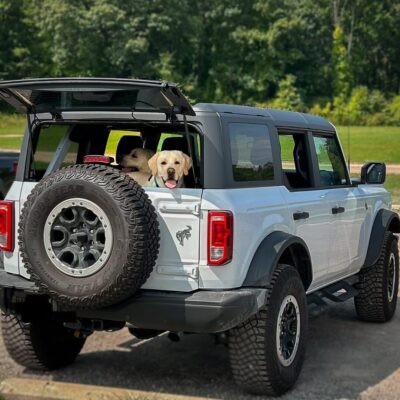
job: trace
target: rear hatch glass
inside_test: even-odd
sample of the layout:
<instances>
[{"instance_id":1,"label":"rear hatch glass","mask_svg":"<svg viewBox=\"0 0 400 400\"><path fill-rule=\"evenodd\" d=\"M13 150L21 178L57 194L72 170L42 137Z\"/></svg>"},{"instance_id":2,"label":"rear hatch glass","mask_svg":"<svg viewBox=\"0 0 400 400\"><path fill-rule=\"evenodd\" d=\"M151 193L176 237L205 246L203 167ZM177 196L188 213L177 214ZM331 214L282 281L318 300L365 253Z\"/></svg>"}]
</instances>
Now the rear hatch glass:
<instances>
[{"instance_id":1,"label":"rear hatch glass","mask_svg":"<svg viewBox=\"0 0 400 400\"><path fill-rule=\"evenodd\" d=\"M40 79L13 81L0 81L0 97L20 112L29 113L61 113L65 111L121 111L144 112L160 112L168 114L177 114L196 115L188 101L180 90L177 85L168 82L121 79L77 78L70 79L64 78L60 79Z\"/></svg>"}]
</instances>

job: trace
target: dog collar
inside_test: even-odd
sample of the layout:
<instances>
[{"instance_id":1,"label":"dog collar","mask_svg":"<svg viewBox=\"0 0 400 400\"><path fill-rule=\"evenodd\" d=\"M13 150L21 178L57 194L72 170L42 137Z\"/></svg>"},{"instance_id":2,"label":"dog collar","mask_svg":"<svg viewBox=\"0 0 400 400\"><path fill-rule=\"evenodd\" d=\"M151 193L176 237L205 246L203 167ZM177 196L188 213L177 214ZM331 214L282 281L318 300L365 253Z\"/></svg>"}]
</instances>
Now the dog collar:
<instances>
[{"instance_id":1,"label":"dog collar","mask_svg":"<svg viewBox=\"0 0 400 400\"><path fill-rule=\"evenodd\" d=\"M154 182L156 187L160 187L159 186L155 175L154 177Z\"/></svg>"}]
</instances>

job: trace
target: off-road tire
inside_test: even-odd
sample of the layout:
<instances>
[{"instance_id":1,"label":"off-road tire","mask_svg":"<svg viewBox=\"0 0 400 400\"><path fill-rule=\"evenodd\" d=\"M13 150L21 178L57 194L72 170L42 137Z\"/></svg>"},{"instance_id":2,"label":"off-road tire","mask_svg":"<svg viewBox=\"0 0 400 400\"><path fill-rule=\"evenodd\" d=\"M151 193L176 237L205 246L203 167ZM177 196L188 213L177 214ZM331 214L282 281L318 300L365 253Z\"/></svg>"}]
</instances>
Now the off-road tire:
<instances>
[{"instance_id":1,"label":"off-road tire","mask_svg":"<svg viewBox=\"0 0 400 400\"><path fill-rule=\"evenodd\" d=\"M156 212L151 202L141 186L127 175L110 166L90 165L77 165L58 170L41 180L34 188L28 198L21 213L19 228L19 244L23 262L31 277L43 293L48 294L59 303L77 309L95 309L117 303L133 295L144 283L152 271L157 259L159 247L159 229ZM113 233L112 246L107 260L102 268L90 276L78 277L67 275L55 267L44 245L43 232L46 221L52 210L63 201L74 198L82 198L92 202L102 209L109 220Z\"/></svg>"},{"instance_id":2,"label":"off-road tire","mask_svg":"<svg viewBox=\"0 0 400 400\"><path fill-rule=\"evenodd\" d=\"M74 332L64 327L61 322L55 321L42 321L27 323L22 322L16 315L1 313L1 328L3 340L6 348L9 354L13 360L24 367L41 370L52 370L64 367L74 362L81 350L85 342L85 339L74 336Z\"/></svg>"},{"instance_id":3,"label":"off-road tire","mask_svg":"<svg viewBox=\"0 0 400 400\"><path fill-rule=\"evenodd\" d=\"M399 281L399 259L397 238L391 232L387 231L384 236L383 244L378 261L372 266L361 270L359 274L359 282L355 285L358 292L354 299L356 312L359 319L368 322L387 322L392 318L395 312L397 304L397 297ZM391 257L394 257L395 265L394 294L391 301L388 293L389 277L389 267Z\"/></svg>"},{"instance_id":4,"label":"off-road tire","mask_svg":"<svg viewBox=\"0 0 400 400\"><path fill-rule=\"evenodd\" d=\"M241 388L250 393L261 395L279 396L291 389L294 385L300 373L304 359L306 347L308 324L308 316L306 296L304 286L296 269L292 266L281 264L276 268L269 286L266 305L255 315L245 322L229 331L228 340L231 367L234 379ZM289 366L284 366L279 359L276 343L277 325L278 317L282 302L289 295L294 296L298 303L300 314L300 334L297 351L293 360Z\"/></svg>"}]
</instances>

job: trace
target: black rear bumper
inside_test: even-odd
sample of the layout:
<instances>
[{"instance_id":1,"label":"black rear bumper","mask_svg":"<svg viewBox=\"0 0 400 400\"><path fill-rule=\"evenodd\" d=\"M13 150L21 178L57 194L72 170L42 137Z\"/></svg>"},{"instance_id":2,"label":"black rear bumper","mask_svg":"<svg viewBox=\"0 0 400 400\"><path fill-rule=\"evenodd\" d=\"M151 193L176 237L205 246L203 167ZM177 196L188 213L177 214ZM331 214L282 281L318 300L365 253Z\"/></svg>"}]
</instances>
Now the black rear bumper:
<instances>
[{"instance_id":1,"label":"black rear bumper","mask_svg":"<svg viewBox=\"0 0 400 400\"><path fill-rule=\"evenodd\" d=\"M73 310L77 317L99 320L118 321L128 322L134 327L148 329L202 333L213 333L226 331L243 322L258 311L261 306L265 304L266 289L257 288L240 288L229 290L200 290L190 293L142 290L131 298L119 304L96 310ZM13 290L21 291L31 294L38 294L37 290L33 283L23 278L0 271L0 291ZM60 308L56 307L61 311L67 311Z\"/></svg>"}]
</instances>

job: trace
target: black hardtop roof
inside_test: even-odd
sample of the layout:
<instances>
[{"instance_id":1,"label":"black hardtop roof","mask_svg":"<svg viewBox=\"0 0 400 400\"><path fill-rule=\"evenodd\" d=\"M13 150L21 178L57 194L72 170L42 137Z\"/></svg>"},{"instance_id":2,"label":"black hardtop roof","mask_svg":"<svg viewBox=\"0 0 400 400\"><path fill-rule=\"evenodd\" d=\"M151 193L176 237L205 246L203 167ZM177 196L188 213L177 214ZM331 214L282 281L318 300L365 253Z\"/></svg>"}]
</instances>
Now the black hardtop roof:
<instances>
[{"instance_id":1,"label":"black hardtop roof","mask_svg":"<svg viewBox=\"0 0 400 400\"><path fill-rule=\"evenodd\" d=\"M327 120L321 117L304 113L280 110L237 105L206 103L198 103L193 107L196 112L215 112L221 114L232 114L254 116L261 116L272 120L276 127L301 128L335 132L334 126Z\"/></svg>"}]
</instances>

